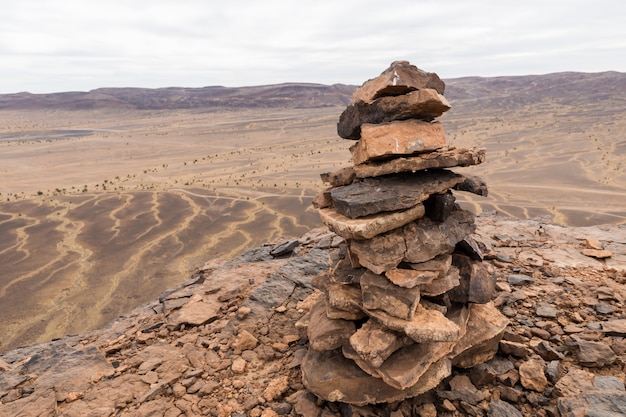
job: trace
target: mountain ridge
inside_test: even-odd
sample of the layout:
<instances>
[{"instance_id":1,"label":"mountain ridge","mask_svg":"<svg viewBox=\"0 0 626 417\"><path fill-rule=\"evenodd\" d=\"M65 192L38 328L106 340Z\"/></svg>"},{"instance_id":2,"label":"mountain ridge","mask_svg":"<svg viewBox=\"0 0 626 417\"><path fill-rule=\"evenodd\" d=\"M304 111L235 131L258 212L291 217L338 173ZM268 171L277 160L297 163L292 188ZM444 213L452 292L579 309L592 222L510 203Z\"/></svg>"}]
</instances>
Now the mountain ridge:
<instances>
[{"instance_id":1,"label":"mountain ridge","mask_svg":"<svg viewBox=\"0 0 626 417\"><path fill-rule=\"evenodd\" d=\"M79 110L102 108L114 108L144 110L156 110L202 108L226 109L231 108L260 108L285 107L298 108L349 105L353 91L359 86L338 83L329 85L303 82L285 82L287 83L237 87L216 86L147 88L133 87L104 87L86 91L76 91L36 94L25 92L0 95L0 110L17 110L50 109ZM567 102L583 97L587 100L601 100L610 97L619 97L619 93L626 90L626 73L613 71L594 73L562 72L539 75L482 77L473 76L445 79L447 87L445 95L456 102L489 98L494 101L523 91L519 99L529 101L552 97L570 98Z\"/></svg>"}]
</instances>

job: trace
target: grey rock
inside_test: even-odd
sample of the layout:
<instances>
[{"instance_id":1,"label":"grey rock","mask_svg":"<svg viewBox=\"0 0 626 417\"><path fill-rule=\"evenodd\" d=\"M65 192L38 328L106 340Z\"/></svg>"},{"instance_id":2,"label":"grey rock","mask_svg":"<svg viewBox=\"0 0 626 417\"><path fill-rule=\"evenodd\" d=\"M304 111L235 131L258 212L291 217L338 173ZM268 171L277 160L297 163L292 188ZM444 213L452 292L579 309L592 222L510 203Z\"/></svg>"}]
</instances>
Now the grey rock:
<instances>
[{"instance_id":1,"label":"grey rock","mask_svg":"<svg viewBox=\"0 0 626 417\"><path fill-rule=\"evenodd\" d=\"M541 317L554 318L556 318L558 314L558 309L554 306L550 304L542 302L537 304L536 310L536 314Z\"/></svg>"},{"instance_id":2,"label":"grey rock","mask_svg":"<svg viewBox=\"0 0 626 417\"><path fill-rule=\"evenodd\" d=\"M523 417L522 413L515 407L511 404L507 402L501 400L497 400L490 403L489 408L488 417Z\"/></svg>"},{"instance_id":3,"label":"grey rock","mask_svg":"<svg viewBox=\"0 0 626 417\"><path fill-rule=\"evenodd\" d=\"M613 306L608 304L599 303L594 306L594 309L597 313L602 314L610 314L616 311L616 307Z\"/></svg>"},{"instance_id":4,"label":"grey rock","mask_svg":"<svg viewBox=\"0 0 626 417\"><path fill-rule=\"evenodd\" d=\"M507 281L512 285L518 285L516 286L527 284L534 283L535 279L527 275L521 274L512 274L507 277Z\"/></svg>"},{"instance_id":5,"label":"grey rock","mask_svg":"<svg viewBox=\"0 0 626 417\"><path fill-rule=\"evenodd\" d=\"M588 367L601 367L612 364L617 360L617 356L606 343L586 340L577 338L576 340L578 345L578 359L581 364Z\"/></svg>"},{"instance_id":6,"label":"grey rock","mask_svg":"<svg viewBox=\"0 0 626 417\"><path fill-rule=\"evenodd\" d=\"M623 380L614 376L596 376L594 379L594 387L596 390L607 391L626 391L625 385Z\"/></svg>"},{"instance_id":7,"label":"grey rock","mask_svg":"<svg viewBox=\"0 0 626 417\"><path fill-rule=\"evenodd\" d=\"M391 176L365 179L346 186L338 187L331 190L331 197L335 210L339 213L350 218L357 218L378 213L408 209L427 199L431 194L442 194L464 179L461 175L445 170L435 170L433 171L425 171L399 176Z\"/></svg>"},{"instance_id":8,"label":"grey rock","mask_svg":"<svg viewBox=\"0 0 626 417\"><path fill-rule=\"evenodd\" d=\"M292 253L299 245L299 240L288 240L276 246L270 251L271 256L278 257L283 256Z\"/></svg>"},{"instance_id":9,"label":"grey rock","mask_svg":"<svg viewBox=\"0 0 626 417\"><path fill-rule=\"evenodd\" d=\"M489 302L492 298L495 289L496 281L496 276L493 268L490 264L476 261L465 255L459 254L454 254L452 264L459 269L460 279L460 285L448 292L450 300L454 302L467 303L478 303L483 304Z\"/></svg>"},{"instance_id":10,"label":"grey rock","mask_svg":"<svg viewBox=\"0 0 626 417\"><path fill-rule=\"evenodd\" d=\"M546 369L546 376L551 383L555 384L562 378L565 373L565 370L561 361L559 360L552 360L547 364Z\"/></svg>"}]
</instances>

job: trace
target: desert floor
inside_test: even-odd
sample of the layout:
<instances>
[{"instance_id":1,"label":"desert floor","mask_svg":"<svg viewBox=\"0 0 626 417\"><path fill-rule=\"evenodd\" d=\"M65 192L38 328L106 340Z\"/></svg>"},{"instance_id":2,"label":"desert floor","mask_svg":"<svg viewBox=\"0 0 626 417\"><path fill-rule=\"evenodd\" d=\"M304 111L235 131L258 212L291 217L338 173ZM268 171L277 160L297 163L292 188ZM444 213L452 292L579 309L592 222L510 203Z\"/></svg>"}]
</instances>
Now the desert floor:
<instances>
[{"instance_id":1,"label":"desert floor","mask_svg":"<svg viewBox=\"0 0 626 417\"><path fill-rule=\"evenodd\" d=\"M97 328L135 307L154 299L163 291L184 280L208 259L233 256L255 246L297 236L322 223L309 203L323 187L318 175L350 164L349 142L337 137L335 125L343 108L315 109L266 109L227 111L138 111L0 112L0 318L0 351L30 343ZM519 217L550 216L555 222L575 226L626 222L626 118L598 109L581 117L574 106L553 105L548 107L530 106L486 115L465 105L465 111L452 110L441 119L451 146L487 146L488 163L459 171L482 176L490 186L490 197L484 198L456 193L458 199L478 213L489 209Z\"/></svg>"}]
</instances>

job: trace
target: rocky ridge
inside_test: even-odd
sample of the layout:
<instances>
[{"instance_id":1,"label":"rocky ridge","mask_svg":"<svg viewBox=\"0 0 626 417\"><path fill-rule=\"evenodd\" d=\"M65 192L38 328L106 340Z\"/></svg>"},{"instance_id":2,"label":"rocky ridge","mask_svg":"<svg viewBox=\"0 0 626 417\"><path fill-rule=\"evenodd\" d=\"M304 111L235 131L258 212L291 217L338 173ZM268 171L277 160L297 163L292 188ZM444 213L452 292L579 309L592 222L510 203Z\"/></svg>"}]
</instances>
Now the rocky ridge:
<instances>
[{"instance_id":1,"label":"rocky ridge","mask_svg":"<svg viewBox=\"0 0 626 417\"><path fill-rule=\"evenodd\" d=\"M343 240L329 231L315 230L298 239L272 243L247 252L235 260L211 260L189 280L161 295L159 299L118 319L107 328L87 334L70 336L47 343L20 348L0 356L0 416L180 416L184 415L247 416L301 415L306 416L466 416L508 416L624 415L626 408L625 374L626 356L626 229L623 225L574 228L556 226L546 219L524 221L487 214L476 218L477 230L472 236L485 246L486 261L494 267L497 278L495 304L511 321L495 358L474 369L456 370L431 393L391 404L358 407L317 400L302 385L299 367L306 350L294 324L310 307L301 302L314 292L310 280L329 268L329 259L340 250ZM596 258L583 254L593 245L611 253L609 258Z\"/></svg>"}]
</instances>

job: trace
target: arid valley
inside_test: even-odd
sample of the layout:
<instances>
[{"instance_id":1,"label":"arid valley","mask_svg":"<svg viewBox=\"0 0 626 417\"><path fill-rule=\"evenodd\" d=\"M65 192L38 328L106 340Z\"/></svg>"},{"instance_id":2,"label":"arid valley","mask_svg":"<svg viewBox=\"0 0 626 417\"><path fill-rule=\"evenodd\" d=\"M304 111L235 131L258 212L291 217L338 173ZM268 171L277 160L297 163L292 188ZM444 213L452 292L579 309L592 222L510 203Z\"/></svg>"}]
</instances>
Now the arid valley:
<instances>
[{"instance_id":1,"label":"arid valley","mask_svg":"<svg viewBox=\"0 0 626 417\"><path fill-rule=\"evenodd\" d=\"M126 100L112 101L108 90L89 95L87 103L73 96L60 101L40 102L24 93L0 99L0 280L0 351L99 327L184 280L207 260L232 257L254 246L298 236L322 224L310 201L324 186L318 175L350 164L349 141L337 137L336 124L354 88L299 84L296 99L280 102L286 93L278 86L260 91L237 90L241 95L218 97L214 103L193 103L182 106L152 104L140 106ZM450 111L441 119L449 145L487 147L487 162L471 170L489 183L490 197L463 196L462 202L478 214L486 210L523 218L548 216L557 223L576 226L626 222L626 73L563 73L543 76L446 79ZM128 89L127 95L156 95L160 92Z\"/></svg>"}]
</instances>

